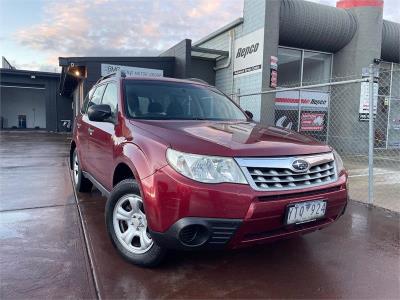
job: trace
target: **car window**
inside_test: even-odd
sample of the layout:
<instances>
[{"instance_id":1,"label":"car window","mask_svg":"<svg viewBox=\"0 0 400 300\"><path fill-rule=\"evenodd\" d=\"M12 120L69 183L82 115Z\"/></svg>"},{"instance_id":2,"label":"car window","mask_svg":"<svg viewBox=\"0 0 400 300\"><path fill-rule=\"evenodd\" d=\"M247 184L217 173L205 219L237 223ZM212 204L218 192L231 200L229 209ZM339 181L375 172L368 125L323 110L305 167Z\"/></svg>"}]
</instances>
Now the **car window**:
<instances>
[{"instance_id":1,"label":"car window","mask_svg":"<svg viewBox=\"0 0 400 300\"><path fill-rule=\"evenodd\" d=\"M88 108L93 105L102 103L101 102L101 101L106 85L101 85L97 87L88 103Z\"/></svg>"},{"instance_id":2,"label":"car window","mask_svg":"<svg viewBox=\"0 0 400 300\"><path fill-rule=\"evenodd\" d=\"M142 81L126 81L125 86L125 100L127 109L127 113L130 117L140 119L159 119L172 120L176 119L193 120L248 120L243 112L226 96L215 88L206 86L183 83L173 83Z\"/></svg>"},{"instance_id":3,"label":"car window","mask_svg":"<svg viewBox=\"0 0 400 300\"><path fill-rule=\"evenodd\" d=\"M107 86L102 99L102 104L106 104L110 106L112 114L112 118L114 119L117 113L118 98L118 94L117 87L114 83L109 83Z\"/></svg>"},{"instance_id":4,"label":"car window","mask_svg":"<svg viewBox=\"0 0 400 300\"><path fill-rule=\"evenodd\" d=\"M91 99L96 88L94 87L93 87L86 96L82 105L81 110L80 110L83 115L84 113L85 115L86 111L88 105L89 99Z\"/></svg>"}]
</instances>

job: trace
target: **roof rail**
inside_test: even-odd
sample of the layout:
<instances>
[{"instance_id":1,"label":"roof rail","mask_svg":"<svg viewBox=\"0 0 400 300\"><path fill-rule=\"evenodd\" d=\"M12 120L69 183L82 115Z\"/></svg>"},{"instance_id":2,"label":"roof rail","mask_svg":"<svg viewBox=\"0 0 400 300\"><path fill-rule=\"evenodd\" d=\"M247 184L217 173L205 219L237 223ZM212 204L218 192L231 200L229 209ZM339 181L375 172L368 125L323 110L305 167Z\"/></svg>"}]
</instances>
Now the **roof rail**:
<instances>
[{"instance_id":1,"label":"roof rail","mask_svg":"<svg viewBox=\"0 0 400 300\"><path fill-rule=\"evenodd\" d=\"M209 83L201 79L197 78L189 78L186 80L189 80L195 82L201 83L203 84L210 85Z\"/></svg>"},{"instance_id":2,"label":"roof rail","mask_svg":"<svg viewBox=\"0 0 400 300\"><path fill-rule=\"evenodd\" d=\"M110 73L106 75L99 78L95 84L97 84L102 81L109 78L114 77L121 78L125 78L126 76L125 72L120 70L118 70L118 71Z\"/></svg>"}]
</instances>

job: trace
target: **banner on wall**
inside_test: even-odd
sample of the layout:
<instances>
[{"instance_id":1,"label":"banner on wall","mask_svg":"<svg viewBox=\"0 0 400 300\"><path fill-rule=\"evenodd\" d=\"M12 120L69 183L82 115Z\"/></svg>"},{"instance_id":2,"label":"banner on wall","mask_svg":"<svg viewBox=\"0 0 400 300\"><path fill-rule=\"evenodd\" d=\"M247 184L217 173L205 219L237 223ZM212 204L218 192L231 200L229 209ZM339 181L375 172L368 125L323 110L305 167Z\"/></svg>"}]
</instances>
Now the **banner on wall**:
<instances>
[{"instance_id":1,"label":"banner on wall","mask_svg":"<svg viewBox=\"0 0 400 300\"><path fill-rule=\"evenodd\" d=\"M327 110L329 102L329 92L309 91L303 90L301 91L286 91L276 92L276 96L275 101L276 109L281 109L285 108L288 109L299 109L299 103L302 109L310 109Z\"/></svg>"},{"instance_id":2,"label":"banner on wall","mask_svg":"<svg viewBox=\"0 0 400 300\"><path fill-rule=\"evenodd\" d=\"M125 72L126 76L131 77L163 77L163 70L155 69L143 68L127 66L118 65L106 64L101 64L101 76L105 76L111 73L121 71Z\"/></svg>"},{"instance_id":3,"label":"banner on wall","mask_svg":"<svg viewBox=\"0 0 400 300\"><path fill-rule=\"evenodd\" d=\"M235 40L234 63L233 76L242 76L260 72L262 71L263 51L264 29L262 28Z\"/></svg>"}]
</instances>

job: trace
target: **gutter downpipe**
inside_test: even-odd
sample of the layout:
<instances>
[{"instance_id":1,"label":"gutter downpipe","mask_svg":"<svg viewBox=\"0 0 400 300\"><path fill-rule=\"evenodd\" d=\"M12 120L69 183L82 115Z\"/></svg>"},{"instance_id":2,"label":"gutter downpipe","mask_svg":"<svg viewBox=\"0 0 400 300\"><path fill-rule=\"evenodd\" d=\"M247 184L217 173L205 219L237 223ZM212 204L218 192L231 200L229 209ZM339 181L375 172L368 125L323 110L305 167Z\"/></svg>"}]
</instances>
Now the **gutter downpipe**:
<instances>
[{"instance_id":1,"label":"gutter downpipe","mask_svg":"<svg viewBox=\"0 0 400 300\"><path fill-rule=\"evenodd\" d=\"M227 68L230 66L232 58L232 50L234 35L234 29L231 29L229 32L229 38L230 36L229 43L229 52L228 61L223 65L218 67L214 67L214 71L216 71Z\"/></svg>"}]
</instances>

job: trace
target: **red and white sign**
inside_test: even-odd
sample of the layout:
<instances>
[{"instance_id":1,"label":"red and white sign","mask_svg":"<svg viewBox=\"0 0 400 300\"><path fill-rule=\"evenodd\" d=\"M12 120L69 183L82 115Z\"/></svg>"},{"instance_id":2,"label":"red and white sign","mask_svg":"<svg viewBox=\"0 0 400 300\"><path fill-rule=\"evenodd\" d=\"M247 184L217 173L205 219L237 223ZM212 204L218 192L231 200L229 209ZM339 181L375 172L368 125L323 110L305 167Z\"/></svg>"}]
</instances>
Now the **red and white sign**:
<instances>
[{"instance_id":1,"label":"red and white sign","mask_svg":"<svg viewBox=\"0 0 400 300\"><path fill-rule=\"evenodd\" d=\"M272 69L271 68L270 75L270 87L272 88L276 88L277 86L277 71Z\"/></svg>"},{"instance_id":2,"label":"red and white sign","mask_svg":"<svg viewBox=\"0 0 400 300\"><path fill-rule=\"evenodd\" d=\"M300 131L323 131L324 127L324 123L325 113L319 113L303 112L301 115Z\"/></svg>"},{"instance_id":3,"label":"red and white sign","mask_svg":"<svg viewBox=\"0 0 400 300\"><path fill-rule=\"evenodd\" d=\"M303 108L310 108L327 109L329 102L329 93L325 92L307 91L302 90L301 92L297 91L284 91L276 93L275 104L279 106L293 107L293 109L297 109L299 105Z\"/></svg>"}]
</instances>

